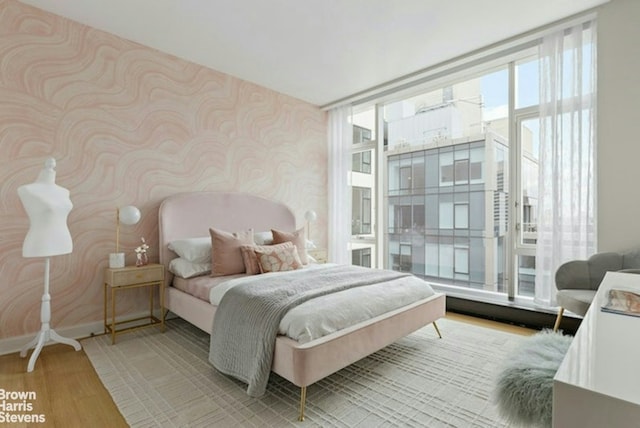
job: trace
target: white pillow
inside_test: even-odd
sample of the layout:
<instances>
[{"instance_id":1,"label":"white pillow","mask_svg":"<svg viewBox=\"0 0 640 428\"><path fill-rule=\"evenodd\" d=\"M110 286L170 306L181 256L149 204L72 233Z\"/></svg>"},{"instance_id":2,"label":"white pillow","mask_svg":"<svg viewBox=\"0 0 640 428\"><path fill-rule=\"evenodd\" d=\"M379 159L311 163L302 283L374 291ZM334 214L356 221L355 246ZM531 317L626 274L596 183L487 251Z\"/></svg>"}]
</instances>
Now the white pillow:
<instances>
[{"instance_id":1,"label":"white pillow","mask_svg":"<svg viewBox=\"0 0 640 428\"><path fill-rule=\"evenodd\" d=\"M207 263L197 263L191 262L183 258L176 258L171 261L169 267L169 271L178 276L184 278L190 278L207 274L210 274L211 270L211 265L210 261Z\"/></svg>"},{"instance_id":2,"label":"white pillow","mask_svg":"<svg viewBox=\"0 0 640 428\"><path fill-rule=\"evenodd\" d=\"M211 239L208 235L207 237L192 238L186 239L175 240L169 243L168 248L176 253L181 258L194 263L211 263L211 248L212 246Z\"/></svg>"},{"instance_id":3,"label":"white pillow","mask_svg":"<svg viewBox=\"0 0 640 428\"><path fill-rule=\"evenodd\" d=\"M266 231L262 232L254 232L254 241L256 245L272 245L273 243L273 235L271 231Z\"/></svg>"}]
</instances>

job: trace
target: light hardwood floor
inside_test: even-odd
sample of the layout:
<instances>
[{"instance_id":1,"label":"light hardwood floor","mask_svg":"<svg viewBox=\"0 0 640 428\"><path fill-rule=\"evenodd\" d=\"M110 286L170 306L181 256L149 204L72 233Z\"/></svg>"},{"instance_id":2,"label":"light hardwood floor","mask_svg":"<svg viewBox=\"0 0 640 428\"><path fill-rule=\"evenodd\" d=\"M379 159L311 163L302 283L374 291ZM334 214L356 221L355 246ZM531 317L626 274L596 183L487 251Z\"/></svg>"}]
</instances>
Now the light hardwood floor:
<instances>
[{"instance_id":1,"label":"light hardwood floor","mask_svg":"<svg viewBox=\"0 0 640 428\"><path fill-rule=\"evenodd\" d=\"M446 312L446 318L475 325L491 328L502 331L522 335L530 335L535 334L537 330L505 323L485 319L451 312Z\"/></svg>"},{"instance_id":2,"label":"light hardwood floor","mask_svg":"<svg viewBox=\"0 0 640 428\"><path fill-rule=\"evenodd\" d=\"M18 353L0 356L0 388L6 391L32 391L36 393L36 399L27 401L34 407L31 411L25 413L45 415L45 424L12 423L0 426L21 427L110 427L116 428L128 426L105 387L103 386L84 351L75 351L71 346L55 344L43 348L32 372L26 373L28 358L20 358ZM17 415L24 412L13 412Z\"/></svg>"},{"instance_id":3,"label":"light hardwood floor","mask_svg":"<svg viewBox=\"0 0 640 428\"><path fill-rule=\"evenodd\" d=\"M100 381L87 356L82 350L77 352L70 346L56 344L44 347L36 363L34 372L26 373L28 359L19 357L18 353L0 356L0 389L7 391L34 391L37 398L32 402L33 410L29 413L45 415L46 424L10 424L11 428L24 427L103 427L116 428L128 426L105 388ZM454 313L446 313L449 319L523 335L531 335L537 331L530 329Z\"/></svg>"}]
</instances>

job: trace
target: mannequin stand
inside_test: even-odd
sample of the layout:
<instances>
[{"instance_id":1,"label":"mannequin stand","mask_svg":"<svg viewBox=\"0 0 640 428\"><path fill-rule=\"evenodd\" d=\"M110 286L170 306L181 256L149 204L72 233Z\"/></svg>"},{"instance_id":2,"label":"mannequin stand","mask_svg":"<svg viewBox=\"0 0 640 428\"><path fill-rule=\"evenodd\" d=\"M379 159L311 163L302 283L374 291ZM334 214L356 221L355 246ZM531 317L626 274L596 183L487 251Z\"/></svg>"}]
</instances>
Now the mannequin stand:
<instances>
[{"instance_id":1,"label":"mannequin stand","mask_svg":"<svg viewBox=\"0 0 640 428\"><path fill-rule=\"evenodd\" d=\"M42 297L41 314L41 329L35 338L23 347L20 352L20 357L25 357L29 349L36 346L29 360L27 371L32 373L36 361L43 347L47 342L52 341L73 346L77 352L82 348L79 342L73 339L65 338L57 334L54 330L50 328L51 309L50 302L51 298L49 292L49 278L50 258L46 257L45 262L44 287L44 293Z\"/></svg>"}]
</instances>

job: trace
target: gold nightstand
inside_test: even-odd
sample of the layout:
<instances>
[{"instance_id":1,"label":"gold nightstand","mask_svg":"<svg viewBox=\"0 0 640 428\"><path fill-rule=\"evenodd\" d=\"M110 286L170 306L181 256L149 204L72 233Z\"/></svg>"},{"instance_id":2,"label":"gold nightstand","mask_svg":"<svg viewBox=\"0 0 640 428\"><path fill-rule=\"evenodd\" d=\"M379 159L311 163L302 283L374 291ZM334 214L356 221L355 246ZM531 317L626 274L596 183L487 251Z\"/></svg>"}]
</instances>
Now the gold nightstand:
<instances>
[{"instance_id":1,"label":"gold nightstand","mask_svg":"<svg viewBox=\"0 0 640 428\"><path fill-rule=\"evenodd\" d=\"M161 331L165 330L164 318L162 314L164 306L164 266L160 264L149 264L141 267L129 266L122 268L105 268L104 275L104 321L105 333L111 333L112 344L115 343L116 334L123 332L145 327L156 325L160 326ZM149 291L149 315L141 317L123 320L116 322L116 292L140 287L148 287ZM159 291L159 300L160 318L153 316L154 302L154 289L156 286ZM109 288L111 292L110 296L111 304L110 319L108 323L108 292ZM134 324L130 326L117 329L117 326L124 324ZM140 324L139 322L144 320L148 322Z\"/></svg>"}]
</instances>

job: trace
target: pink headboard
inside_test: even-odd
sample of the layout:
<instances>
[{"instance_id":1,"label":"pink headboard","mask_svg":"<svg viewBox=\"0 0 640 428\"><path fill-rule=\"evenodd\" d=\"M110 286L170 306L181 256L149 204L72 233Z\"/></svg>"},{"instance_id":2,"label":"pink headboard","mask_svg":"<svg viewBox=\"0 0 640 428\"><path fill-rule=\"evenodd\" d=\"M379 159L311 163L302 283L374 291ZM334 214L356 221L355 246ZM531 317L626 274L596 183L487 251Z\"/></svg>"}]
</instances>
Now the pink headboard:
<instances>
[{"instance_id":1,"label":"pink headboard","mask_svg":"<svg viewBox=\"0 0 640 428\"><path fill-rule=\"evenodd\" d=\"M209 228L213 227L232 232L253 228L255 232L268 231L273 228L289 231L295 230L296 223L294 214L286 205L257 196L240 193L212 192L191 192L174 195L166 198L160 205L158 218L159 226L159 262L167 267L176 254L167 248L169 242L178 239L209 236ZM167 285L172 279L172 275L166 271Z\"/></svg>"}]
</instances>

